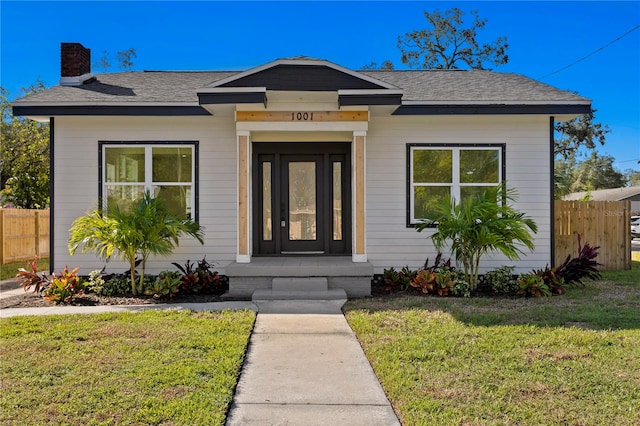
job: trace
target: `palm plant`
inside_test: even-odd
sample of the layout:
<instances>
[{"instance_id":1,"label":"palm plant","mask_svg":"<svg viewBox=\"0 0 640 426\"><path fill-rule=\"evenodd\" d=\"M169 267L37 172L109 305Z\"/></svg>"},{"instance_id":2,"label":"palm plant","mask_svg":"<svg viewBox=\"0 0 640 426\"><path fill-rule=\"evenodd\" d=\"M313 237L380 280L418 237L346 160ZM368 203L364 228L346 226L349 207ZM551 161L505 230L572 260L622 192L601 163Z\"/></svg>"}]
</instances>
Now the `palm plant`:
<instances>
[{"instance_id":1,"label":"palm plant","mask_svg":"<svg viewBox=\"0 0 640 426\"><path fill-rule=\"evenodd\" d=\"M482 256L490 252L500 252L511 260L518 260L523 252L519 247L523 245L532 251L534 247L532 232L537 233L537 226L534 221L514 209L507 201L515 201L515 191L506 189L504 184L496 187L488 188L479 196L460 203L453 199L447 199L434 207L436 213L432 221L422 223L417 229L419 232L435 223L437 231L430 237L438 251L448 245L457 262L462 264L466 280L472 292L476 289L480 260Z\"/></svg>"},{"instance_id":2,"label":"palm plant","mask_svg":"<svg viewBox=\"0 0 640 426\"><path fill-rule=\"evenodd\" d=\"M83 251L94 251L99 257L107 261L117 252L121 258L129 263L132 294L136 295L142 293L146 262L151 255L170 255L179 243L179 238L184 235L193 236L203 245L203 228L196 222L190 219L182 219L169 213L159 198L154 198L147 191L137 205L128 210L121 209L115 202L105 212L99 209L75 220L70 229L69 251L72 256L80 245ZM141 272L139 282L136 286L135 273L136 259L139 254L141 258Z\"/></svg>"}]
</instances>

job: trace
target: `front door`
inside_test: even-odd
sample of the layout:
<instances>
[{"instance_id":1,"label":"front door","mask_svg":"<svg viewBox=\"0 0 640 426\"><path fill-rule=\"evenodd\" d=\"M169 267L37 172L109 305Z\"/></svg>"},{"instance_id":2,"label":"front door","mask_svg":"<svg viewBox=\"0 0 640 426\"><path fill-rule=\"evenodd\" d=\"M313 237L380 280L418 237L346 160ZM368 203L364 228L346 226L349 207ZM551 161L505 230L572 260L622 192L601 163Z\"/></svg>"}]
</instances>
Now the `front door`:
<instances>
[{"instance_id":1,"label":"front door","mask_svg":"<svg viewBox=\"0 0 640 426\"><path fill-rule=\"evenodd\" d=\"M284 143L272 144L254 143L254 193L254 246L254 253L260 255L331 254L347 254L350 248L350 166L349 155L350 143Z\"/></svg>"}]
</instances>

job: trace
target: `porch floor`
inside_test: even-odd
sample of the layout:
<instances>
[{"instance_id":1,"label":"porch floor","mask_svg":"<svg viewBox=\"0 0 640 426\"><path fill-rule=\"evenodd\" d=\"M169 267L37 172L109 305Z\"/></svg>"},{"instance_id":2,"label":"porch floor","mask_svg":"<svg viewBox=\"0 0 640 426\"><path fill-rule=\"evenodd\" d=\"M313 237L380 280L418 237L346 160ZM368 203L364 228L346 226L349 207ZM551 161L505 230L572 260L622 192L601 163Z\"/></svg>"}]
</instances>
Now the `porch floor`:
<instances>
[{"instance_id":1,"label":"porch floor","mask_svg":"<svg viewBox=\"0 0 640 426\"><path fill-rule=\"evenodd\" d=\"M371 281L373 274L373 266L368 262L354 263L350 256L287 256L285 257L255 257L251 259L251 263L232 263L226 267L226 274L229 278L229 295L240 297L250 297L256 289L273 289L272 285L274 278L310 278L315 277L326 278L329 289L344 289L349 297L360 297L370 295ZM306 280L300 280L302 286Z\"/></svg>"}]
</instances>

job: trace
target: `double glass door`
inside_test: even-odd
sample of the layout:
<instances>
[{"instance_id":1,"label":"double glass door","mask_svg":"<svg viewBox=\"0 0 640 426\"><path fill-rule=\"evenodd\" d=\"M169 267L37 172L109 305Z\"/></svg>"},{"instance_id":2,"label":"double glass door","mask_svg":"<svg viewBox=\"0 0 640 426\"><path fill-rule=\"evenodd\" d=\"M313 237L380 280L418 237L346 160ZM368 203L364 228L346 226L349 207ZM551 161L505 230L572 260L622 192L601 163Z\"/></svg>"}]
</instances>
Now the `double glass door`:
<instances>
[{"instance_id":1,"label":"double glass door","mask_svg":"<svg viewBox=\"0 0 640 426\"><path fill-rule=\"evenodd\" d=\"M280 144L263 144L255 143L254 148L254 195L254 248L254 253L267 255L308 254L346 254L350 248L350 180L349 144L284 143Z\"/></svg>"}]
</instances>

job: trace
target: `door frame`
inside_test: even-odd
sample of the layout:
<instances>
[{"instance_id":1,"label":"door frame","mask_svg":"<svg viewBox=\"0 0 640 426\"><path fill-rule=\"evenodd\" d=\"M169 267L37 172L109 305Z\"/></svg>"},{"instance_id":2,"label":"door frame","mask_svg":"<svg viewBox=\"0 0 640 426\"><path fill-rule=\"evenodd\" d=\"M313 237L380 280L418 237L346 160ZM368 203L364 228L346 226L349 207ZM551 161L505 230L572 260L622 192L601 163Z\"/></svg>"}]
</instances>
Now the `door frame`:
<instances>
[{"instance_id":1,"label":"door frame","mask_svg":"<svg viewBox=\"0 0 640 426\"><path fill-rule=\"evenodd\" d=\"M317 181L324 188L317 207L321 212L318 217L322 222L321 242L322 250L314 250L307 253L302 250L294 254L303 255L350 255L352 251L352 185L351 142L253 142L252 147L252 229L253 256L288 256L292 253L282 253L282 238L286 238L280 226L280 197L284 194L282 178L283 156L302 156L322 156L321 176L317 176ZM332 240L333 200L332 164L340 159L342 164L341 198L342 202L342 239L338 241ZM272 241L263 240L262 177L262 161L271 161Z\"/></svg>"}]
</instances>

